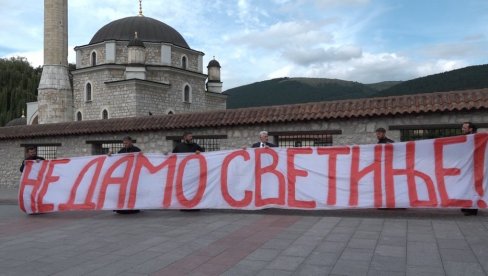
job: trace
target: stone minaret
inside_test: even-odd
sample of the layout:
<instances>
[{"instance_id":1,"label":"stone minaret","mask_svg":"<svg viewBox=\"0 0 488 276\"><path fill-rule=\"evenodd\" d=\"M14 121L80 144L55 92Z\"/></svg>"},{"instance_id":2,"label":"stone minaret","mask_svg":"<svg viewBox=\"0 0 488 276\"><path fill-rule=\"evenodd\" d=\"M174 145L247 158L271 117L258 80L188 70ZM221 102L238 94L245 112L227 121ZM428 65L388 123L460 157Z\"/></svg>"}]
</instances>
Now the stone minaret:
<instances>
[{"instance_id":1,"label":"stone minaret","mask_svg":"<svg viewBox=\"0 0 488 276\"><path fill-rule=\"evenodd\" d=\"M44 0L44 64L38 91L38 114L39 124L65 122L73 120L73 95L68 73L68 5L67 0Z\"/></svg>"},{"instance_id":2,"label":"stone minaret","mask_svg":"<svg viewBox=\"0 0 488 276\"><path fill-rule=\"evenodd\" d=\"M221 67L218 61L214 59L210 61L207 67L208 71L207 91L217 93L221 93L222 91L222 83L220 77L220 73Z\"/></svg>"}]
</instances>

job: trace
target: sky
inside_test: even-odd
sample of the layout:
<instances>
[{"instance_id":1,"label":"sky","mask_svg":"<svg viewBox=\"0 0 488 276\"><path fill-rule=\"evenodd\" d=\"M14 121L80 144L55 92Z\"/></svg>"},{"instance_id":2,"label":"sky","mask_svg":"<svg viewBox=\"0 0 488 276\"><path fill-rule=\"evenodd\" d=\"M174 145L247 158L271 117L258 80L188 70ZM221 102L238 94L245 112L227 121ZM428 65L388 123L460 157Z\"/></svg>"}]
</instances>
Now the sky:
<instances>
[{"instance_id":1,"label":"sky","mask_svg":"<svg viewBox=\"0 0 488 276\"><path fill-rule=\"evenodd\" d=\"M143 15L166 23L181 33L191 48L205 53L204 60L205 66L214 56L221 66L221 78L224 90L243 85L275 78L286 77L334 78L365 83L406 80L469 66L488 63L488 0L142 0ZM6 1L0 0L0 57L4 58L20 56L25 57L35 67L43 64L43 0ZM117 19L137 15L139 11L139 0L68 0L69 63L75 63L74 47L88 44L94 34L105 25Z\"/></svg>"}]
</instances>

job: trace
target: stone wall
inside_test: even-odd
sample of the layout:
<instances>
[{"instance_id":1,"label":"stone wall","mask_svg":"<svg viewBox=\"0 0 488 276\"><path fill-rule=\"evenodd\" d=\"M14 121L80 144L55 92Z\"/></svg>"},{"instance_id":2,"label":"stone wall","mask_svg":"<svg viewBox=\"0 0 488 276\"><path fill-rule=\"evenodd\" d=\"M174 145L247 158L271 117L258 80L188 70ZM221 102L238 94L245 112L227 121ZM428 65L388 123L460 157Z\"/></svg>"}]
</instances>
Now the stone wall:
<instances>
[{"instance_id":1,"label":"stone wall","mask_svg":"<svg viewBox=\"0 0 488 276\"><path fill-rule=\"evenodd\" d=\"M0 153L3 158L0 161L0 187L17 187L20 180L19 168L23 158L24 150L20 145L27 144L61 143L57 150L58 158L64 157L83 156L91 155L93 146L85 141L102 140L119 140L126 135L130 135L137 141L136 145L147 153L160 153L172 151L173 141L167 140L167 136L181 136L183 131L190 130L194 135L227 135L227 139L219 140L221 150L240 148L244 146L248 146L257 141L259 132L264 129L270 132L332 130L341 130L343 134L333 135L333 145L343 145L376 143L375 129L382 126L388 130L388 126L446 124L455 124L461 126L462 121L471 121L475 123L488 122L488 111L460 112L441 113L365 118L354 118L338 120L328 120L260 125L192 129L164 131L132 132L117 133L111 134L39 138L35 139L28 139L0 140ZM396 141L400 141L400 130L391 130L387 132L387 136ZM479 131L487 131L482 129Z\"/></svg>"}]
</instances>

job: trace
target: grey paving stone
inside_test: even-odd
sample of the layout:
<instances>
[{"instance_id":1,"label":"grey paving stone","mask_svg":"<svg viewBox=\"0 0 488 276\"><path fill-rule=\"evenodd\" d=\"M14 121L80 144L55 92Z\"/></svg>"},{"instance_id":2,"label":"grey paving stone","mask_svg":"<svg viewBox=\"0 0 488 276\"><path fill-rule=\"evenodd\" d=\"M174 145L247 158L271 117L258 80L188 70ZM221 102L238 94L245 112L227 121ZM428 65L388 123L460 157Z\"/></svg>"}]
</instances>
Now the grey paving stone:
<instances>
[{"instance_id":1,"label":"grey paving stone","mask_svg":"<svg viewBox=\"0 0 488 276\"><path fill-rule=\"evenodd\" d=\"M304 263L313 265L324 266L333 266L339 258L341 254L341 252L328 252L314 251L305 259Z\"/></svg>"},{"instance_id":2,"label":"grey paving stone","mask_svg":"<svg viewBox=\"0 0 488 276\"><path fill-rule=\"evenodd\" d=\"M375 249L375 255L377 255L395 257L405 258L406 256L407 248L405 247L398 246L382 245L378 245Z\"/></svg>"},{"instance_id":3,"label":"grey paving stone","mask_svg":"<svg viewBox=\"0 0 488 276\"><path fill-rule=\"evenodd\" d=\"M365 261L354 261L354 262L343 260L339 260L334 266L330 274L333 275L347 275L356 276L367 275L369 268L369 262Z\"/></svg>"},{"instance_id":4,"label":"grey paving stone","mask_svg":"<svg viewBox=\"0 0 488 276\"><path fill-rule=\"evenodd\" d=\"M387 236L381 236L378 241L378 245L382 245L397 246L406 247L407 241L406 237Z\"/></svg>"},{"instance_id":5,"label":"grey paving stone","mask_svg":"<svg viewBox=\"0 0 488 276\"><path fill-rule=\"evenodd\" d=\"M446 248L453 249L457 249L470 250L470 247L466 240L462 239L437 239L437 243L439 248L442 249Z\"/></svg>"},{"instance_id":6,"label":"grey paving stone","mask_svg":"<svg viewBox=\"0 0 488 276\"><path fill-rule=\"evenodd\" d=\"M370 276L405 276L405 272L389 271L385 271L381 270L369 269L367 275Z\"/></svg>"},{"instance_id":7,"label":"grey paving stone","mask_svg":"<svg viewBox=\"0 0 488 276\"><path fill-rule=\"evenodd\" d=\"M429 275L436 276L444 276L445 274L444 268L442 266L407 266L407 271L406 275L409 276L431 276Z\"/></svg>"},{"instance_id":8,"label":"grey paving stone","mask_svg":"<svg viewBox=\"0 0 488 276\"><path fill-rule=\"evenodd\" d=\"M285 249L289 247L295 240L293 239L285 239L275 238L266 242L262 247L262 248L279 249Z\"/></svg>"},{"instance_id":9,"label":"grey paving stone","mask_svg":"<svg viewBox=\"0 0 488 276\"><path fill-rule=\"evenodd\" d=\"M244 268L252 270L257 271L262 269L270 263L268 261L250 260L246 258L247 259L242 260L233 267L240 268Z\"/></svg>"},{"instance_id":10,"label":"grey paving stone","mask_svg":"<svg viewBox=\"0 0 488 276\"><path fill-rule=\"evenodd\" d=\"M436 241L436 239L433 233L408 233L407 237L407 241L412 242L428 242L435 243Z\"/></svg>"},{"instance_id":11,"label":"grey paving stone","mask_svg":"<svg viewBox=\"0 0 488 276\"><path fill-rule=\"evenodd\" d=\"M376 240L380 237L381 231L369 231L360 230L356 231L352 237L352 238L357 239L372 239L370 240L376 239Z\"/></svg>"},{"instance_id":12,"label":"grey paving stone","mask_svg":"<svg viewBox=\"0 0 488 276\"><path fill-rule=\"evenodd\" d=\"M477 263L478 261L476 257L470 249L459 249L443 248L445 249L440 249L440 253L442 258L443 263L449 262L453 262L472 263Z\"/></svg>"},{"instance_id":13,"label":"grey paving stone","mask_svg":"<svg viewBox=\"0 0 488 276\"><path fill-rule=\"evenodd\" d=\"M376 246L377 240L375 239L359 239L353 238L348 242L347 247L350 248L369 249L374 249Z\"/></svg>"},{"instance_id":14,"label":"grey paving stone","mask_svg":"<svg viewBox=\"0 0 488 276\"><path fill-rule=\"evenodd\" d=\"M325 238L325 240L329 241L344 242L348 242L351 237L351 235L350 234L336 233L329 233Z\"/></svg>"},{"instance_id":15,"label":"grey paving stone","mask_svg":"<svg viewBox=\"0 0 488 276\"><path fill-rule=\"evenodd\" d=\"M294 243L291 245L286 249L282 252L283 255L292 256L306 257L307 256L313 251L316 246L317 245L312 245L296 244Z\"/></svg>"},{"instance_id":16,"label":"grey paving stone","mask_svg":"<svg viewBox=\"0 0 488 276\"><path fill-rule=\"evenodd\" d=\"M376 270L387 271L392 271L405 273L406 271L406 258L398 257L386 256L378 255L374 255L370 265L371 268Z\"/></svg>"},{"instance_id":17,"label":"grey paving stone","mask_svg":"<svg viewBox=\"0 0 488 276\"><path fill-rule=\"evenodd\" d=\"M407 230L409 234L413 233L418 234L433 234L434 232L434 231L433 227L429 224L430 225L410 225L409 223Z\"/></svg>"},{"instance_id":18,"label":"grey paving stone","mask_svg":"<svg viewBox=\"0 0 488 276\"><path fill-rule=\"evenodd\" d=\"M441 260L439 252L437 246L438 245L434 243L412 242L407 242L407 264L415 266L436 266L441 264Z\"/></svg>"},{"instance_id":19,"label":"grey paving stone","mask_svg":"<svg viewBox=\"0 0 488 276\"><path fill-rule=\"evenodd\" d=\"M332 267L328 266L323 266L308 264L304 264L306 265L303 265L293 273L293 275L306 276L324 276L329 274L329 273L332 269Z\"/></svg>"},{"instance_id":20,"label":"grey paving stone","mask_svg":"<svg viewBox=\"0 0 488 276\"><path fill-rule=\"evenodd\" d=\"M275 269L266 269L261 271L257 274L255 275L260 276L281 276L292 275L294 274L290 271L281 270Z\"/></svg>"},{"instance_id":21,"label":"grey paving stone","mask_svg":"<svg viewBox=\"0 0 488 276\"><path fill-rule=\"evenodd\" d=\"M345 248L339 260L343 260L364 261L370 261L373 255L373 249L363 249L349 248Z\"/></svg>"},{"instance_id":22,"label":"grey paving stone","mask_svg":"<svg viewBox=\"0 0 488 276\"><path fill-rule=\"evenodd\" d=\"M446 274L446 275L450 276L459 275L480 276L484 276L486 275L481 266L477 263L454 262L444 262L444 267Z\"/></svg>"},{"instance_id":23,"label":"grey paving stone","mask_svg":"<svg viewBox=\"0 0 488 276\"><path fill-rule=\"evenodd\" d=\"M304 261L304 257L286 256L279 256L271 262L267 267L266 265L266 269L279 270L293 271L297 269L300 264Z\"/></svg>"},{"instance_id":24,"label":"grey paving stone","mask_svg":"<svg viewBox=\"0 0 488 276\"><path fill-rule=\"evenodd\" d=\"M347 244L347 242L326 241L324 241L315 248L315 250L325 252L335 252L335 253L343 251Z\"/></svg>"},{"instance_id":25,"label":"grey paving stone","mask_svg":"<svg viewBox=\"0 0 488 276\"><path fill-rule=\"evenodd\" d=\"M347 234L351 235L355 232L356 228L355 226L342 226L339 224L338 226L334 227L330 233L331 234Z\"/></svg>"},{"instance_id":26,"label":"grey paving stone","mask_svg":"<svg viewBox=\"0 0 488 276\"><path fill-rule=\"evenodd\" d=\"M270 261L277 257L281 252L281 250L275 249L274 249L261 248L256 250L246 257L246 259L252 260L265 261Z\"/></svg>"},{"instance_id":27,"label":"grey paving stone","mask_svg":"<svg viewBox=\"0 0 488 276\"><path fill-rule=\"evenodd\" d=\"M294 244L309 245L316 245L322 241L325 235L319 236L312 235L308 235L308 232L303 235L305 236L300 237L294 241Z\"/></svg>"}]
</instances>

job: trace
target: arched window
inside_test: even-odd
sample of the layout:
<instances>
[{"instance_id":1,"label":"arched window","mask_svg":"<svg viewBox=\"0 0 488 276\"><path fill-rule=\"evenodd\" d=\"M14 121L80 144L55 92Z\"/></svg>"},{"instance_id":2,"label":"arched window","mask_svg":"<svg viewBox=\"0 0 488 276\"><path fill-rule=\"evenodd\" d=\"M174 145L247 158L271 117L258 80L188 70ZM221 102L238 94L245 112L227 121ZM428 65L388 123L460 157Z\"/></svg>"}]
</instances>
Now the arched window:
<instances>
[{"instance_id":1,"label":"arched window","mask_svg":"<svg viewBox=\"0 0 488 276\"><path fill-rule=\"evenodd\" d=\"M183 56L181 61L182 67L183 69L187 69L187 60L186 56Z\"/></svg>"},{"instance_id":2,"label":"arched window","mask_svg":"<svg viewBox=\"0 0 488 276\"><path fill-rule=\"evenodd\" d=\"M92 101L92 88L91 83L87 83L85 87L85 96L86 102L88 102Z\"/></svg>"},{"instance_id":3,"label":"arched window","mask_svg":"<svg viewBox=\"0 0 488 276\"><path fill-rule=\"evenodd\" d=\"M183 101L187 103L190 103L191 101L191 90L189 85L185 85L183 95Z\"/></svg>"},{"instance_id":4,"label":"arched window","mask_svg":"<svg viewBox=\"0 0 488 276\"><path fill-rule=\"evenodd\" d=\"M171 110L166 114L171 115L173 115L175 113Z\"/></svg>"},{"instance_id":5,"label":"arched window","mask_svg":"<svg viewBox=\"0 0 488 276\"><path fill-rule=\"evenodd\" d=\"M76 116L77 120L78 121L82 121L82 113L79 111L78 111Z\"/></svg>"},{"instance_id":6,"label":"arched window","mask_svg":"<svg viewBox=\"0 0 488 276\"><path fill-rule=\"evenodd\" d=\"M93 53L92 51L91 58L91 66L96 66L97 62L97 56L95 50Z\"/></svg>"},{"instance_id":7,"label":"arched window","mask_svg":"<svg viewBox=\"0 0 488 276\"><path fill-rule=\"evenodd\" d=\"M107 110L105 108L102 112L102 119L108 119L109 115Z\"/></svg>"}]
</instances>

